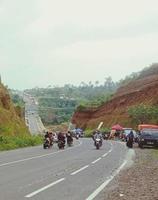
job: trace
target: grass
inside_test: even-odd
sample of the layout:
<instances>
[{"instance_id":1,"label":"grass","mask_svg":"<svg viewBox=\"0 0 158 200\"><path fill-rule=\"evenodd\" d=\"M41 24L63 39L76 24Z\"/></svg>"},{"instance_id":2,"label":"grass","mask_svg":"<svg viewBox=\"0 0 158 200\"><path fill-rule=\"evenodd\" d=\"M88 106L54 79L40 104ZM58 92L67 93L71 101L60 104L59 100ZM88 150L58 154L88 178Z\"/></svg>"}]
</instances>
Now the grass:
<instances>
[{"instance_id":1,"label":"grass","mask_svg":"<svg viewBox=\"0 0 158 200\"><path fill-rule=\"evenodd\" d=\"M2 136L1 134L0 139L0 151L7 150L15 149L20 148L31 146L35 146L41 144L42 144L43 140L43 137L41 135L33 136L29 135L15 136Z\"/></svg>"}]
</instances>

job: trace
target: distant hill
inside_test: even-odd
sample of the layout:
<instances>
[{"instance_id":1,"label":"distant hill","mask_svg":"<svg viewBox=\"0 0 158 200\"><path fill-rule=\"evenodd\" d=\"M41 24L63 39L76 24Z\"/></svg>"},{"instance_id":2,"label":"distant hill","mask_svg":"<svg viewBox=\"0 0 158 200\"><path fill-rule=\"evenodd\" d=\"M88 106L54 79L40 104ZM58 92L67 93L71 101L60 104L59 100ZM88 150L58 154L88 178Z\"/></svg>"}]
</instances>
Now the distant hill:
<instances>
[{"instance_id":1,"label":"distant hill","mask_svg":"<svg viewBox=\"0 0 158 200\"><path fill-rule=\"evenodd\" d=\"M130 107L141 104L158 106L158 64L153 64L153 65L147 68L138 73L134 74L134 78L125 81L123 85L121 85L121 87L117 89L116 93L113 95L112 99L96 109L87 109L80 111L76 111L73 116L72 121L72 123L76 124L78 127L87 128L85 127L92 128L96 128L99 123L99 122L103 121L104 123L104 127L111 127L111 125L118 123L125 127L129 127L134 126L132 123L127 111Z\"/></svg>"},{"instance_id":2,"label":"distant hill","mask_svg":"<svg viewBox=\"0 0 158 200\"><path fill-rule=\"evenodd\" d=\"M23 119L21 118L20 117L19 110L15 109L15 108L10 97L8 90L0 83L0 135L16 135L29 134L27 127L26 127Z\"/></svg>"},{"instance_id":3,"label":"distant hill","mask_svg":"<svg viewBox=\"0 0 158 200\"><path fill-rule=\"evenodd\" d=\"M52 86L45 88L35 88L26 90L25 92L35 97L38 101L39 114L41 118L43 123L46 125L50 125L54 124L55 125L63 123L69 121L74 111L78 105L86 106L89 105L93 105L97 106L103 104L105 100L106 99L110 98L112 93L118 88L116 83L114 83L111 77L106 77L104 83L100 83L99 81L95 81L95 83L89 82L90 83L81 82L80 86L75 86L71 84L66 84L62 87L55 86L51 87Z\"/></svg>"}]
</instances>

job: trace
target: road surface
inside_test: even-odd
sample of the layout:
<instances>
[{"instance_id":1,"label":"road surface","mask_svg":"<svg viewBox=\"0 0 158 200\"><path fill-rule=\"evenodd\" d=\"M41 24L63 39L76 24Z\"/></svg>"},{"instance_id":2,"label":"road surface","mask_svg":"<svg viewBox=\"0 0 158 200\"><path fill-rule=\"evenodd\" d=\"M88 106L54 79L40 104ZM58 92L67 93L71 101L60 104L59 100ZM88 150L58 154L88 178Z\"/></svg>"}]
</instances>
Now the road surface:
<instances>
[{"instance_id":1,"label":"road surface","mask_svg":"<svg viewBox=\"0 0 158 200\"><path fill-rule=\"evenodd\" d=\"M0 200L61 200L68 200L103 200L102 195L102 190L113 178L121 169L124 165L126 156L128 151L124 143L109 141L104 141L102 148L100 150L96 150L93 145L93 141L89 139L74 140L74 147L66 147L65 150L58 150L57 146L55 143L52 149L43 150L42 146L21 149L0 153Z\"/></svg>"},{"instance_id":2,"label":"road surface","mask_svg":"<svg viewBox=\"0 0 158 200\"><path fill-rule=\"evenodd\" d=\"M25 120L27 127L28 125L29 130L32 135L38 135L36 134L43 133L45 129L45 128L43 124L39 115L38 114L38 104L36 100L31 96L27 94L24 94L25 108Z\"/></svg>"}]
</instances>

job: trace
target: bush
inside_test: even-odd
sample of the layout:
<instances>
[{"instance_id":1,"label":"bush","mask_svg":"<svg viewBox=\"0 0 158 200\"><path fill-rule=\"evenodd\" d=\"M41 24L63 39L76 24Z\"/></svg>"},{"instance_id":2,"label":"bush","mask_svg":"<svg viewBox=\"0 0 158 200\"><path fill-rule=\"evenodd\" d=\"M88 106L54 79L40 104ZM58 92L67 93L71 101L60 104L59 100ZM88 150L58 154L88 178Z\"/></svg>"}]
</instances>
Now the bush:
<instances>
[{"instance_id":1,"label":"bush","mask_svg":"<svg viewBox=\"0 0 158 200\"><path fill-rule=\"evenodd\" d=\"M86 110L87 106L86 108L86 105L79 105L76 110L77 111L82 111Z\"/></svg>"},{"instance_id":2,"label":"bush","mask_svg":"<svg viewBox=\"0 0 158 200\"><path fill-rule=\"evenodd\" d=\"M89 129L87 129L83 132L85 133L84 136L88 138L91 137L92 137L93 133L93 130Z\"/></svg>"},{"instance_id":3,"label":"bush","mask_svg":"<svg viewBox=\"0 0 158 200\"><path fill-rule=\"evenodd\" d=\"M22 136L0 136L0 150L7 150L19 148L30 146L34 146L37 145L42 144L43 141L43 137L39 135L38 136L24 135Z\"/></svg>"},{"instance_id":4,"label":"bush","mask_svg":"<svg viewBox=\"0 0 158 200\"><path fill-rule=\"evenodd\" d=\"M141 104L139 105L130 107L128 110L128 113L129 115L136 124L140 124L147 123L151 122L158 121L158 106L154 106Z\"/></svg>"}]
</instances>

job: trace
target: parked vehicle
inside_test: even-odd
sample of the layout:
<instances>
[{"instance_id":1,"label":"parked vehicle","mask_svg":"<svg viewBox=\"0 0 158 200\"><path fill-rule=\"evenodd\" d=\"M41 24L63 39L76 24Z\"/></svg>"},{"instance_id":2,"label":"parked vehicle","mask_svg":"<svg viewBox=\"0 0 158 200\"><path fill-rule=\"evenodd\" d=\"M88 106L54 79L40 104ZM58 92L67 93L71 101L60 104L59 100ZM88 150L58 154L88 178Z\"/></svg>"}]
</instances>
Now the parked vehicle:
<instances>
[{"instance_id":1,"label":"parked vehicle","mask_svg":"<svg viewBox=\"0 0 158 200\"><path fill-rule=\"evenodd\" d=\"M138 145L140 148L144 148L142 147L147 146L158 147L158 129L153 129L145 128L147 129L143 129L140 133L138 141Z\"/></svg>"}]
</instances>

